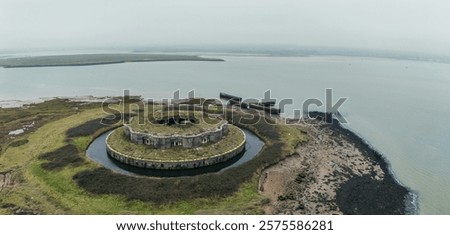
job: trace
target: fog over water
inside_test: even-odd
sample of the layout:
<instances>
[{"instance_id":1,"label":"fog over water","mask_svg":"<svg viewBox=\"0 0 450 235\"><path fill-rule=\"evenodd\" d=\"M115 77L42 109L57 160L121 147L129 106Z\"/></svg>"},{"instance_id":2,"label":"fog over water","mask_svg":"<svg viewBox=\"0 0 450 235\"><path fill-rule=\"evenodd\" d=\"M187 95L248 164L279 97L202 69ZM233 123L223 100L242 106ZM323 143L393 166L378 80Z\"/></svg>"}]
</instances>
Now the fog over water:
<instances>
[{"instance_id":1,"label":"fog over water","mask_svg":"<svg viewBox=\"0 0 450 235\"><path fill-rule=\"evenodd\" d=\"M0 0L0 52L13 50L111 48L152 46L156 45L168 47L175 45L281 45L335 47L411 51L425 52L450 55L450 13L450 2L443 0L377 0L322 0L318 1L298 0L248 0L244 1L234 0L222 1L200 0L178 1L148 0L129 1L89 0L39 0Z\"/></svg>"}]
</instances>

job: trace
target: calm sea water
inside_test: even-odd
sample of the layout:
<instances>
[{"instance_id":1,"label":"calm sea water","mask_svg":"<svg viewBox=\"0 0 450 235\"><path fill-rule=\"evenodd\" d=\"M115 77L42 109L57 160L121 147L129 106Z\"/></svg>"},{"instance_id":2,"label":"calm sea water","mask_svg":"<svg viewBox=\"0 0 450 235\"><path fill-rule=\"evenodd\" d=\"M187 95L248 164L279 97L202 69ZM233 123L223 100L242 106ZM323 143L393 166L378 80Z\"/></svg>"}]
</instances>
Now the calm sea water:
<instances>
[{"instance_id":1,"label":"calm sea water","mask_svg":"<svg viewBox=\"0 0 450 235\"><path fill-rule=\"evenodd\" d=\"M280 99L285 98L293 98L295 103L290 109L300 109L304 101L309 98L325 99L325 88L333 88L333 96L336 101L340 96L349 98L340 110L348 122L347 126L365 139L375 148L385 155L391 166L394 173L400 182L418 193L420 214L450 214L450 126L447 121L450 117L450 64L353 57L265 57L243 56L215 56L226 60L226 62L166 62L134 63L78 67L61 67L6 69L0 68L0 100L29 99L40 97L93 95L97 96L114 95L121 95L124 89L130 89L133 95L142 95L147 98L171 98L174 91L180 89L182 97L187 96L187 92L195 89L197 96L210 97L217 97L220 90L245 97L262 98L264 91L271 89L273 97ZM288 111L288 116L293 112Z\"/></svg>"}]
</instances>

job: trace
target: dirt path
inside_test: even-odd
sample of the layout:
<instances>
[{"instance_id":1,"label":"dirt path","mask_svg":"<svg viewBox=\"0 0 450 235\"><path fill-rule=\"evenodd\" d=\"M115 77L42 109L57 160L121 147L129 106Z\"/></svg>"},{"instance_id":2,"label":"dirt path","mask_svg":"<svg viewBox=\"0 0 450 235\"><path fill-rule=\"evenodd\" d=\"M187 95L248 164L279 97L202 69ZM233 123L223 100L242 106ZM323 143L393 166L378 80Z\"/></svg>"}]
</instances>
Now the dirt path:
<instances>
[{"instance_id":1,"label":"dirt path","mask_svg":"<svg viewBox=\"0 0 450 235\"><path fill-rule=\"evenodd\" d=\"M11 177L12 173L10 172L0 172L0 192L1 192L7 187L13 185L13 183Z\"/></svg>"}]
</instances>

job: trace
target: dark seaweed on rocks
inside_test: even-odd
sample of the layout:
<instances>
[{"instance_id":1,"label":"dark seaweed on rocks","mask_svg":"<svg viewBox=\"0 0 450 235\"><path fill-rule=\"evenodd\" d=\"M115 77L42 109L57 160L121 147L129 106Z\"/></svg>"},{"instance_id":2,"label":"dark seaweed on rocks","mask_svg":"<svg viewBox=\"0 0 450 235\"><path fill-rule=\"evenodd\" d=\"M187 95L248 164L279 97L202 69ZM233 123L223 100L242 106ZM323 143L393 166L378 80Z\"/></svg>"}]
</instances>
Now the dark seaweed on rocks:
<instances>
[{"instance_id":1,"label":"dark seaweed on rocks","mask_svg":"<svg viewBox=\"0 0 450 235\"><path fill-rule=\"evenodd\" d=\"M354 133L342 126L338 120L334 119L332 114L328 113L315 112L311 112L309 116L326 122L328 127L333 131L333 135L339 136L341 138L346 138L358 148L364 156L368 157L372 161L378 164L385 174L383 181L378 181L368 176L353 176L345 183L341 187L337 192L336 199L337 204L344 214L382 214L386 215L393 214L406 214L406 204L405 200L409 190L397 182L389 168L388 164L384 158L379 152L375 150L361 138Z\"/></svg>"},{"instance_id":2,"label":"dark seaweed on rocks","mask_svg":"<svg viewBox=\"0 0 450 235\"><path fill-rule=\"evenodd\" d=\"M320 120L324 120L328 123L327 127L331 129L334 135L339 136L342 138L346 138L352 143L361 151L362 151L363 155L369 157L373 161L379 164L385 173L389 173L388 177L392 178L387 163L383 157L379 152L375 150L361 138L357 135L349 130L343 127L338 120L334 119L330 113L313 112L309 113L311 118L315 118Z\"/></svg>"},{"instance_id":3,"label":"dark seaweed on rocks","mask_svg":"<svg viewBox=\"0 0 450 235\"><path fill-rule=\"evenodd\" d=\"M344 214L355 215L390 215L405 214L405 197L408 192L405 188L398 185L390 179L387 179L380 181L373 180L370 176L354 176L344 183L337 192L336 197L337 203Z\"/></svg>"}]
</instances>

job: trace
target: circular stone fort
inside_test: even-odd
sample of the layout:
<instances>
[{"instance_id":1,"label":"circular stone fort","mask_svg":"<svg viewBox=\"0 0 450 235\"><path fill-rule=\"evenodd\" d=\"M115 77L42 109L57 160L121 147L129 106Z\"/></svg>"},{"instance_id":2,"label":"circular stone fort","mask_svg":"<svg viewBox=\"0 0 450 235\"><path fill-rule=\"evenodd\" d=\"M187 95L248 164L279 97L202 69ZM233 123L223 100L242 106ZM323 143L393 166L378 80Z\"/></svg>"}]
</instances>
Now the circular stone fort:
<instances>
[{"instance_id":1,"label":"circular stone fort","mask_svg":"<svg viewBox=\"0 0 450 235\"><path fill-rule=\"evenodd\" d=\"M220 115L214 116L206 115L202 112L198 111L169 111L163 112L160 110L145 117L133 117L128 124L111 132L106 139L106 149L109 156L118 161L130 165L143 168L163 170L174 170L191 169L208 166L228 161L244 151L246 140L245 133L239 128L222 119Z\"/></svg>"}]
</instances>

